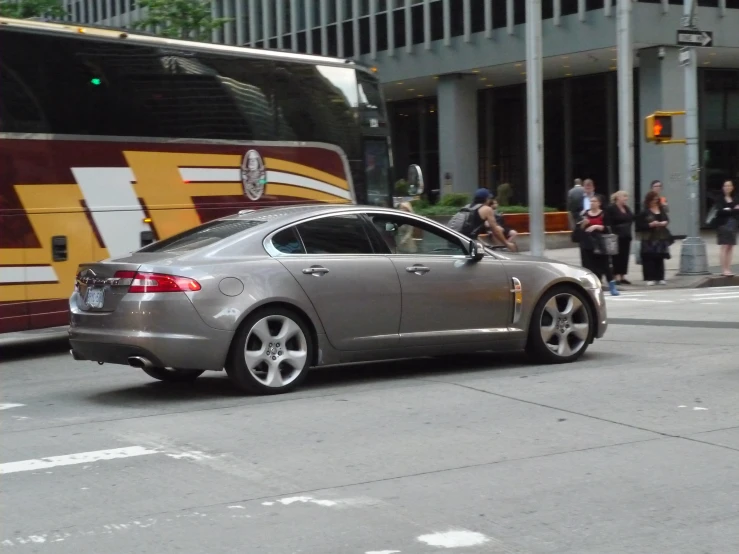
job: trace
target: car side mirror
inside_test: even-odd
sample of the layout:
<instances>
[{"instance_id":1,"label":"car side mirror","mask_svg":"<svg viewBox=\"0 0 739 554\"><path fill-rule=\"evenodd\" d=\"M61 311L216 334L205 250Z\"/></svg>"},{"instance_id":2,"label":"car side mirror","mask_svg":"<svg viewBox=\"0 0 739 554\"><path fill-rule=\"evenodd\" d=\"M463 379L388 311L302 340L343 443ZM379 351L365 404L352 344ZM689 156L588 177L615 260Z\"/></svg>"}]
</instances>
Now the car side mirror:
<instances>
[{"instance_id":1,"label":"car side mirror","mask_svg":"<svg viewBox=\"0 0 739 554\"><path fill-rule=\"evenodd\" d=\"M422 194L424 190L424 184L423 173L419 165L413 164L408 167L408 176L407 180L408 184L408 195L415 196Z\"/></svg>"},{"instance_id":2,"label":"car side mirror","mask_svg":"<svg viewBox=\"0 0 739 554\"><path fill-rule=\"evenodd\" d=\"M478 241L470 240L469 246L469 250L470 258L475 261L481 260L484 256L484 247Z\"/></svg>"},{"instance_id":3,"label":"car side mirror","mask_svg":"<svg viewBox=\"0 0 739 554\"><path fill-rule=\"evenodd\" d=\"M389 222L388 221L385 225L385 231L389 233L396 233L397 231L397 225L393 223Z\"/></svg>"}]
</instances>

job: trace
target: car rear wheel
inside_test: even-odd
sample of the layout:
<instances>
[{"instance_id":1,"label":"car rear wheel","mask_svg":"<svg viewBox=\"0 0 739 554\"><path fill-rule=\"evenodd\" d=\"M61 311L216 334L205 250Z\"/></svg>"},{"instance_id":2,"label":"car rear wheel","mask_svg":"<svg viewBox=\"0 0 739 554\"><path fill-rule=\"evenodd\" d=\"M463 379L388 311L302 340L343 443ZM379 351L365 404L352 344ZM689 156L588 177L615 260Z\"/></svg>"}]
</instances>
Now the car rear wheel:
<instances>
[{"instance_id":1,"label":"car rear wheel","mask_svg":"<svg viewBox=\"0 0 739 554\"><path fill-rule=\"evenodd\" d=\"M146 374L155 379L166 382L179 382L177 383L191 382L198 378L205 371L201 370L169 369L167 368L152 367L150 368L142 368Z\"/></svg>"},{"instance_id":2,"label":"car rear wheel","mask_svg":"<svg viewBox=\"0 0 739 554\"><path fill-rule=\"evenodd\" d=\"M243 391L259 394L278 394L288 392L301 384L307 376L307 372L313 358L314 347L312 336L307 325L301 317L289 310L275 307L256 312L247 318L237 334L226 369L231 380Z\"/></svg>"},{"instance_id":3,"label":"car rear wheel","mask_svg":"<svg viewBox=\"0 0 739 554\"><path fill-rule=\"evenodd\" d=\"M539 361L546 363L566 363L574 361L584 354L592 340L595 330L595 323L592 312L584 293L574 287L564 287L560 286L547 291L538 302L532 315L527 346L527 352Z\"/></svg>"}]
</instances>

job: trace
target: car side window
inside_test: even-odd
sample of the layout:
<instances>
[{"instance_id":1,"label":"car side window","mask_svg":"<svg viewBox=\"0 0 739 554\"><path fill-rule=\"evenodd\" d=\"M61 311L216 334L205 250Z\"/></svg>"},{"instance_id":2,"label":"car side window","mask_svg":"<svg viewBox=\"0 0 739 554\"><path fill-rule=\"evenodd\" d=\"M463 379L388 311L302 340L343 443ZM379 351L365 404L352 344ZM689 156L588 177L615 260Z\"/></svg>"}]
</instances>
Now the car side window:
<instances>
[{"instance_id":1,"label":"car side window","mask_svg":"<svg viewBox=\"0 0 739 554\"><path fill-rule=\"evenodd\" d=\"M297 230L303 242L307 254L372 254L373 250L363 221L356 215L330 216L312 220L298 225Z\"/></svg>"},{"instance_id":2,"label":"car side window","mask_svg":"<svg viewBox=\"0 0 739 554\"><path fill-rule=\"evenodd\" d=\"M454 236L418 221L407 218L382 214L370 216L374 226L382 237L390 250L394 254L453 255L468 255L466 251L459 240Z\"/></svg>"},{"instance_id":3,"label":"car side window","mask_svg":"<svg viewBox=\"0 0 739 554\"><path fill-rule=\"evenodd\" d=\"M272 244L278 252L286 254L304 254L306 253L302 243L296 232L295 227L290 227L275 234L272 238Z\"/></svg>"}]
</instances>

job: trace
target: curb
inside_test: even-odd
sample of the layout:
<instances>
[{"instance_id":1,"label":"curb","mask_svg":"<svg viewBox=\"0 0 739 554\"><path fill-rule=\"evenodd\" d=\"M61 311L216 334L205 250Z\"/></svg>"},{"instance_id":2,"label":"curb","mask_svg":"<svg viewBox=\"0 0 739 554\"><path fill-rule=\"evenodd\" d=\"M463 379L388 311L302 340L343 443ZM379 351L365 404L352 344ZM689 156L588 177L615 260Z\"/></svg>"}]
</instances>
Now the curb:
<instances>
[{"instance_id":1,"label":"curb","mask_svg":"<svg viewBox=\"0 0 739 554\"><path fill-rule=\"evenodd\" d=\"M695 286L694 288L709 288L718 287L739 286L739 277L735 276L731 277L727 277L722 275L712 275L701 278Z\"/></svg>"}]
</instances>

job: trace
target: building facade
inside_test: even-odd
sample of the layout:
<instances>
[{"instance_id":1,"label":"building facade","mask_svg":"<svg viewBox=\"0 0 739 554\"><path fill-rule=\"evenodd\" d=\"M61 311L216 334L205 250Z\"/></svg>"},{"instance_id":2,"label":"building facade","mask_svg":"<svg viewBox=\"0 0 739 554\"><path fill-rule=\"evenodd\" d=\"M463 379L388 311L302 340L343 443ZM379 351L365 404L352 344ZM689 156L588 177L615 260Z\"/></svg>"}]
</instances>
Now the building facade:
<instances>
[{"instance_id":1,"label":"building facade","mask_svg":"<svg viewBox=\"0 0 739 554\"><path fill-rule=\"evenodd\" d=\"M410 162L422 166L429 191L469 192L482 185L495 189L504 183L511 185L515 203L526 203L527 165L526 161L525 20L524 0L213 0L212 15L231 19L212 34L215 42L353 58L378 67L391 117L394 159L398 179ZM618 111L616 77L616 0L543 0L545 204L561 208L574 178L593 178L600 193L618 191ZM653 179L661 179L671 205L673 233L687 234L688 199L685 190L685 147L681 145L655 145L644 142L643 118L654 111L684 109L683 71L679 63L675 32L680 28L683 0L638 0L631 3L634 72L635 172L633 179L637 204ZM713 32L714 42L711 48L699 48L700 145L702 156L700 199L702 215L725 179L739 179L739 0L698 0L698 27ZM143 15L135 0L63 0L74 21L126 26ZM684 136L683 118L676 118L675 136Z\"/></svg>"}]
</instances>

